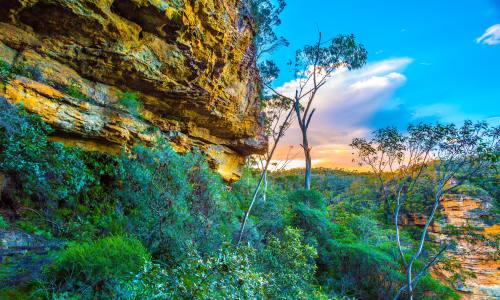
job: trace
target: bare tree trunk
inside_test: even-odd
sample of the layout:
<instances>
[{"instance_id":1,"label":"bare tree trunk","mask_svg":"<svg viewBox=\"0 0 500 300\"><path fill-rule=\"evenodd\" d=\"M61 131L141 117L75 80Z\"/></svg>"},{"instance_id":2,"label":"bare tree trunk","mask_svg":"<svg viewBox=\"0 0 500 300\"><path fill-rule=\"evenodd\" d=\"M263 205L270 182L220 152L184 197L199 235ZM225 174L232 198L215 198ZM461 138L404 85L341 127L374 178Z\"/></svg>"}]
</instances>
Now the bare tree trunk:
<instances>
[{"instance_id":1,"label":"bare tree trunk","mask_svg":"<svg viewBox=\"0 0 500 300\"><path fill-rule=\"evenodd\" d=\"M303 142L302 146L304 151L305 159L305 166L304 183L304 187L306 190L310 190L311 188L312 166L312 163L310 150L311 150L308 145L307 133L305 131L303 134Z\"/></svg>"},{"instance_id":2,"label":"bare tree trunk","mask_svg":"<svg viewBox=\"0 0 500 300\"><path fill-rule=\"evenodd\" d=\"M252 208L256 200L258 193L263 182L265 177L267 177L267 173L270 163L278 144L286 129L286 125L288 122L294 110L292 107L287 115L284 120L272 148L268 153L265 164L258 182L253 194L252 200L246 212L242 221L240 229L237 243L240 244L243 236L245 226L249 216Z\"/></svg>"},{"instance_id":3,"label":"bare tree trunk","mask_svg":"<svg viewBox=\"0 0 500 300\"><path fill-rule=\"evenodd\" d=\"M262 199L265 203L267 196L267 190L268 184L267 175L267 171L264 175L264 180L263 178L264 183Z\"/></svg>"},{"instance_id":4,"label":"bare tree trunk","mask_svg":"<svg viewBox=\"0 0 500 300\"><path fill-rule=\"evenodd\" d=\"M298 121L299 126L301 130L303 140L301 146L303 148L305 157L305 164L304 183L304 187L307 191L311 189L311 176L312 170L311 149L309 146L307 132L310 120L310 118L314 112L314 109L311 113L308 120L304 121L301 117L300 104L300 100L298 96L298 92L296 92L295 101L294 106Z\"/></svg>"},{"instance_id":5,"label":"bare tree trunk","mask_svg":"<svg viewBox=\"0 0 500 300\"><path fill-rule=\"evenodd\" d=\"M254 204L263 181L264 177L267 172L267 165L269 164L266 164L266 169L262 172L258 182L257 186L254 191L251 203L250 203L249 207L245 213L240 229L240 230L237 243L239 244L241 242L243 235L245 226L251 211Z\"/></svg>"},{"instance_id":6,"label":"bare tree trunk","mask_svg":"<svg viewBox=\"0 0 500 300\"><path fill-rule=\"evenodd\" d=\"M442 191L446 180L441 182L435 194L435 199L433 207L431 212L427 220L421 235L418 248L416 253L412 257L408 264L406 266L406 273L407 281L406 288L408 295L408 299L413 300L413 285L416 284L420 277L415 277L415 279L412 279L412 269L413 265L418 258L421 254L423 250L426 237L428 233L428 230L433 221L436 212L440 203L442 195ZM432 260L431 264L432 264L442 252L441 252ZM398 199L397 211L399 211L400 204ZM395 221L397 227L397 215L396 213ZM399 292L395 299L398 299L400 293ZM399 231L397 231L398 237L399 241Z\"/></svg>"},{"instance_id":7,"label":"bare tree trunk","mask_svg":"<svg viewBox=\"0 0 500 300\"><path fill-rule=\"evenodd\" d=\"M408 269L407 270L407 286L408 298L409 300L413 300L413 296L412 279L412 265L409 265Z\"/></svg>"}]
</instances>

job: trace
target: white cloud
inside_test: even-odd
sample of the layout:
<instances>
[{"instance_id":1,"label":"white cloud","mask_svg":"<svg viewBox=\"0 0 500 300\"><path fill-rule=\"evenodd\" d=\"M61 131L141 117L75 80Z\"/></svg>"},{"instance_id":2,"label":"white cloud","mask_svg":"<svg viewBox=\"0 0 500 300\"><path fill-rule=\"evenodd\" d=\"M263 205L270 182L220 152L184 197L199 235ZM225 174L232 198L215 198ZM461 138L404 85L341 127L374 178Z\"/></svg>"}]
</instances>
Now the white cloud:
<instances>
[{"instance_id":1,"label":"white cloud","mask_svg":"<svg viewBox=\"0 0 500 300\"><path fill-rule=\"evenodd\" d=\"M309 138L313 148L312 153L314 159L313 166L338 166L346 168L353 167L352 159L349 144L353 138L365 136L373 130L366 125L371 117L384 106L397 89L406 83L406 77L401 73L412 61L412 59L404 57L384 60L371 63L360 69L351 71L344 69L339 69L320 90L316 96L313 107L317 109L309 130ZM297 124L293 124L282 141L275 158L279 160L285 158L290 145L300 145L301 136ZM292 96L298 83L293 80L284 84L278 89L281 93ZM301 164L298 159L291 164L295 167ZM301 154L302 149L298 146L294 149Z\"/></svg>"},{"instance_id":2,"label":"white cloud","mask_svg":"<svg viewBox=\"0 0 500 300\"><path fill-rule=\"evenodd\" d=\"M500 44L500 24L495 24L487 29L484 34L480 37L476 39L477 44L478 43L482 43L488 45L495 45Z\"/></svg>"}]
</instances>

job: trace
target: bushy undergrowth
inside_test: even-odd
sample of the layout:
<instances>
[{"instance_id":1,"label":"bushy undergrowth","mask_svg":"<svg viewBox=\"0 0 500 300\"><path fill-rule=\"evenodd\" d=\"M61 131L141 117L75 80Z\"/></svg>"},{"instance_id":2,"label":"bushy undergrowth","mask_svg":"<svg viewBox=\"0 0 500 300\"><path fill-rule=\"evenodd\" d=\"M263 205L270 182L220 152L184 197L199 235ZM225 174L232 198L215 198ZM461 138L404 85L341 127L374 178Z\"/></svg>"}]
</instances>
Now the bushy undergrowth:
<instances>
[{"instance_id":1,"label":"bushy undergrowth","mask_svg":"<svg viewBox=\"0 0 500 300\"><path fill-rule=\"evenodd\" d=\"M73 203L77 194L81 192L85 185L92 181L91 175L82 159L82 152L75 148L65 148L62 144L49 141L48 136L52 130L49 126L42 122L39 117L30 115L23 110L9 105L4 99L0 97L0 171L15 180L20 192L33 198L48 207L54 207L56 203L63 200L68 203Z\"/></svg>"},{"instance_id":2,"label":"bushy undergrowth","mask_svg":"<svg viewBox=\"0 0 500 300\"><path fill-rule=\"evenodd\" d=\"M269 176L267 195L258 199L241 244L236 245L235 238L243 212L246 208L257 178L249 169L229 190L221 178L210 169L202 152L195 150L182 156L172 150L168 142L160 140L147 147L139 145L118 156L86 152L50 141L51 129L39 119L2 101L0 115L0 172L8 178L1 200L2 208L18 211L17 220L9 220L9 226L69 242L67 248L51 254L53 261L47 265L45 277L35 279L32 290L3 289L3 295L20 293L37 295L42 298L107 299L223 299L338 299L349 297L364 299L389 299L403 283L394 246L394 232L381 218L378 197L373 191L369 176L321 171L313 181L313 192L299 189L301 179L291 172ZM453 291L427 276L418 286L415 296L419 298L444 299L456 297ZM413 244L411 234L405 234L402 243Z\"/></svg>"},{"instance_id":3,"label":"bushy undergrowth","mask_svg":"<svg viewBox=\"0 0 500 300\"><path fill-rule=\"evenodd\" d=\"M181 155L173 151L168 143L160 142L153 149L140 146L134 148L131 155L132 159L124 155L120 161L121 167L119 177L122 186L116 194L129 221L127 231L136 235L147 245L154 255L170 262L183 259L188 245L194 245L202 254L215 250L225 241L230 241L233 227L236 227L236 210L220 178L211 171L202 155L196 151L185 155Z\"/></svg>"},{"instance_id":4,"label":"bushy undergrowth","mask_svg":"<svg viewBox=\"0 0 500 300\"><path fill-rule=\"evenodd\" d=\"M9 78L11 71L11 67L8 63L1 59L0 60L0 82L6 82Z\"/></svg>"},{"instance_id":5,"label":"bushy undergrowth","mask_svg":"<svg viewBox=\"0 0 500 300\"><path fill-rule=\"evenodd\" d=\"M126 284L124 288L128 299L253 299L261 297L268 283L268 278L264 274L255 271L253 265L255 258L255 249L248 247L235 248L230 246L225 246L209 256L203 256L193 248L189 249L184 260L175 266L171 268L149 262L145 264L142 271L131 281Z\"/></svg>"},{"instance_id":6,"label":"bushy undergrowth","mask_svg":"<svg viewBox=\"0 0 500 300\"><path fill-rule=\"evenodd\" d=\"M142 246L141 242L133 238L126 238L119 236L110 236L92 242L76 243L70 244L68 248L56 254L55 262L47 268L46 275L47 284L54 294L58 294L65 293L71 295L77 295L82 298L87 299L98 298L106 299L117 298L121 293L121 283L128 280L135 274L139 272L144 262L149 260L149 255L146 249Z\"/></svg>"}]
</instances>

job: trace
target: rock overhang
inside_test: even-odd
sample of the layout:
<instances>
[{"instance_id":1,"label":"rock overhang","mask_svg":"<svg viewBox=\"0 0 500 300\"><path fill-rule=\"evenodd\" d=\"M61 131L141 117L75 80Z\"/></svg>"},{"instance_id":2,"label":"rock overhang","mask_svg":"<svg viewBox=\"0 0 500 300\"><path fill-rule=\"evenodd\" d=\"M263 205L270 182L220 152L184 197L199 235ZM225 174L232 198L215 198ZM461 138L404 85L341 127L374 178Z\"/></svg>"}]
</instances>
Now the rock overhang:
<instances>
[{"instance_id":1,"label":"rock overhang","mask_svg":"<svg viewBox=\"0 0 500 300\"><path fill-rule=\"evenodd\" d=\"M39 115L56 129L54 139L93 150L118 148L152 140L151 127L157 128L172 141L177 151L186 151L196 146L207 154L211 163L227 181L239 178L239 170L247 155L264 152L267 146L262 129L259 100L258 77L255 65L254 33L251 22L238 14L239 1L220 0L198 1L185 1L180 6L171 1L143 0L74 0L70 1L58 0L0 0L3 10L0 14L0 58L12 65L27 67L31 74L18 74L0 88L0 94L13 103L23 103L26 109ZM120 94L123 90L138 94L142 107L136 115L120 105ZM77 87L82 96L68 95L68 87Z\"/></svg>"}]
</instances>

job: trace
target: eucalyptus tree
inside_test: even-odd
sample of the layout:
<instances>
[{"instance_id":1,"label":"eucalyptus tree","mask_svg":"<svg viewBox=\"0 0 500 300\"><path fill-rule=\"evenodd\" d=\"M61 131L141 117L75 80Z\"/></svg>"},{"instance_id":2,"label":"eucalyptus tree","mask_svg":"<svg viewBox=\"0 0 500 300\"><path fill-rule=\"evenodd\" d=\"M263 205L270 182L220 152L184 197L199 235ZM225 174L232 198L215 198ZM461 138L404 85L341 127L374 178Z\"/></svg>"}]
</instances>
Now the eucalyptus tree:
<instances>
[{"instance_id":1,"label":"eucalyptus tree","mask_svg":"<svg viewBox=\"0 0 500 300\"><path fill-rule=\"evenodd\" d=\"M467 121L460 128L452 124L448 125L430 125L422 124L409 126L407 133L403 134L392 128L383 129L376 131L371 139L354 139L351 145L357 150L357 159L360 163L370 166L379 179L380 187L384 194L384 199L393 199L391 203L387 200L387 204L394 208L393 222L395 227L397 250L402 269L405 273L406 283L395 292L394 300L404 295L409 299L413 299L414 290L419 281L426 275L429 268L439 262L445 252L450 248L451 244L444 241L438 250L427 255L427 260L417 271L415 266L416 260L421 260L428 238L428 231L435 218L439 205L446 194L451 193L471 178L478 176L495 165L498 158L499 148L500 128L496 127L491 128L484 122L474 123ZM425 188L427 192L424 197L425 204L429 204L425 225L419 235L415 248L408 246L404 247L401 242L401 232L399 226L399 217L400 213L416 194L418 188Z\"/></svg>"},{"instance_id":2,"label":"eucalyptus tree","mask_svg":"<svg viewBox=\"0 0 500 300\"><path fill-rule=\"evenodd\" d=\"M366 62L367 56L367 52L363 45L356 43L355 39L353 35L341 35L328 41L322 41L322 36L320 32L318 40L315 44L306 46L302 49L297 51L293 68L295 79L295 88L294 95L289 97L284 95L272 87L268 86L273 92L292 101L294 106L294 111L302 136L302 141L301 146L304 152L305 164L304 185L305 189L310 189L311 183L312 162L311 153L311 147L309 143L308 131L311 121L316 109L312 107L318 92L334 74L338 70L345 67L349 70L361 68Z\"/></svg>"},{"instance_id":3,"label":"eucalyptus tree","mask_svg":"<svg viewBox=\"0 0 500 300\"><path fill-rule=\"evenodd\" d=\"M250 14L254 22L256 29L256 34L254 40L254 44L256 45L257 55L256 57L258 61L264 55L273 53L278 48L282 46L288 46L289 42L282 36L277 35L274 29L281 24L280 15L286 6L285 0L279 0L275 1L267 0L248 0L246 3L247 10Z\"/></svg>"},{"instance_id":4,"label":"eucalyptus tree","mask_svg":"<svg viewBox=\"0 0 500 300\"><path fill-rule=\"evenodd\" d=\"M366 62L367 56L367 52L363 45L357 44L353 35L342 35L335 38L330 43L322 44L321 33L316 44L306 46L296 54L295 67L295 71L298 81L298 87L295 92L294 102L294 106L298 124L300 128L302 136L302 142L301 147L303 148L305 160L305 170L304 185L305 189L310 189L312 167L311 150L308 137L308 130L315 110L312 106L318 91L339 68L344 67L349 70L361 68Z\"/></svg>"},{"instance_id":5,"label":"eucalyptus tree","mask_svg":"<svg viewBox=\"0 0 500 300\"><path fill-rule=\"evenodd\" d=\"M237 241L241 243L247 221L258 195L263 182L266 182L268 170L277 147L282 137L290 126L294 112L297 116L303 134L303 138L306 142L302 144L306 157L306 166L305 187L310 190L311 172L311 159L307 136L307 129L314 110L308 112L314 98L319 88L325 84L328 79L337 68L344 67L351 69L361 67L366 62L367 53L364 47L355 43L353 36L340 36L332 40L330 46L323 46L320 35L317 47L307 46L301 50L297 51L295 66L296 79L299 83L295 98L288 97L279 92L272 86L272 82L278 77L279 70L275 63L269 60L259 64L260 77L263 90L262 96L265 115L265 132L270 141L269 147L261 163L261 174L249 205L243 217L241 224ZM285 39L276 35L273 28L281 23L279 16L285 6L285 0L278 0L278 7L268 0L251 0L246 2L256 23L257 28L256 45L258 58L265 53L270 53L281 45L289 45ZM306 110L303 114L301 111L303 99L307 99ZM307 119L307 126L303 126L302 119Z\"/></svg>"},{"instance_id":6,"label":"eucalyptus tree","mask_svg":"<svg viewBox=\"0 0 500 300\"><path fill-rule=\"evenodd\" d=\"M390 221L392 210L392 202L390 188L394 181L401 178L399 177L407 170L403 170L401 164L404 158L405 150L405 138L395 127L389 127L377 130L373 134L370 140L362 138L355 138L350 145L356 151L357 157L354 161L356 161L361 165L368 166L376 179L379 190L382 200L383 209L385 221ZM418 158L421 159L421 154ZM399 173L394 172L399 171Z\"/></svg>"}]
</instances>

